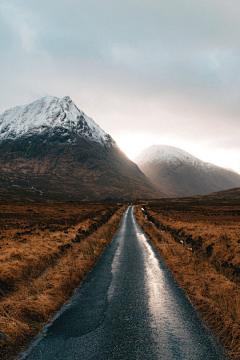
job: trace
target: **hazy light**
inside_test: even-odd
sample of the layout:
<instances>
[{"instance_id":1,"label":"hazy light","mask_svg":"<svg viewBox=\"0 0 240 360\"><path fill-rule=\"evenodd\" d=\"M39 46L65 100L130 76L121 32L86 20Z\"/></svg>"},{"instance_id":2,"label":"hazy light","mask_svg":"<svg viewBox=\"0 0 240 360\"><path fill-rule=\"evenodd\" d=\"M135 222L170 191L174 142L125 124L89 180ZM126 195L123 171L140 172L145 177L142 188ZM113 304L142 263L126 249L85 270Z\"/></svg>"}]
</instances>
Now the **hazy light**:
<instances>
[{"instance_id":1,"label":"hazy light","mask_svg":"<svg viewBox=\"0 0 240 360\"><path fill-rule=\"evenodd\" d=\"M115 139L119 146L131 160L132 160L146 148L152 145L166 145L173 146L179 148L188 152L194 156L202 160L219 166L225 168L229 168L236 171L240 173L240 168L239 163L240 153L238 149L235 150L231 149L226 150L224 149L212 149L204 144L187 142L179 139L175 139L163 138L149 134L135 134L128 133L124 134L120 134L117 138L116 136Z\"/></svg>"},{"instance_id":2,"label":"hazy light","mask_svg":"<svg viewBox=\"0 0 240 360\"><path fill-rule=\"evenodd\" d=\"M143 150L148 147L154 144L161 144L161 140L157 137L155 137L149 134L143 135L145 134L134 134L129 133L125 134L121 134L119 137L115 137L115 139L120 148L124 151L127 156L132 160Z\"/></svg>"},{"instance_id":3,"label":"hazy light","mask_svg":"<svg viewBox=\"0 0 240 360\"><path fill-rule=\"evenodd\" d=\"M212 0L204 1L183 1L152 0L128 1L105 1L101 0L83 1L72 0L68 2L64 1L0 0L0 32L1 64L0 113L12 107L29 103L46 95L61 97L69 95L78 107L95 120L101 128L112 136L131 159L145 148L153 144L163 144L175 146L187 151L201 159L240 172L239 124L240 112L239 92L240 84L240 51L238 34L240 30L238 0L228 2Z\"/></svg>"}]
</instances>

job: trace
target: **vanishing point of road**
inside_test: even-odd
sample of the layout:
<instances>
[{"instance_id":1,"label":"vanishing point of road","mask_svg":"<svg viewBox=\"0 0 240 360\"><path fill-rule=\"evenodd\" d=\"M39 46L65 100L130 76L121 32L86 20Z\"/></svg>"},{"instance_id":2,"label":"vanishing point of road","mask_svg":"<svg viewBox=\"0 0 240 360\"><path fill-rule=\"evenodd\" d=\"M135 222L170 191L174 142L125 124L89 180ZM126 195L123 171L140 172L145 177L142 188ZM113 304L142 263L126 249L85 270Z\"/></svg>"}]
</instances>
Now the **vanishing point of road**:
<instances>
[{"instance_id":1,"label":"vanishing point of road","mask_svg":"<svg viewBox=\"0 0 240 360\"><path fill-rule=\"evenodd\" d=\"M169 360L174 359L191 360L200 359L212 360L225 359L222 350L210 332L202 322L199 316L187 298L183 290L177 284L161 257L151 244L139 226L134 216L133 207L128 207L122 219L120 227L112 242L103 253L96 265L69 302L46 328L33 344L18 358L30 360L132 360L153 360L158 359Z\"/></svg>"}]
</instances>

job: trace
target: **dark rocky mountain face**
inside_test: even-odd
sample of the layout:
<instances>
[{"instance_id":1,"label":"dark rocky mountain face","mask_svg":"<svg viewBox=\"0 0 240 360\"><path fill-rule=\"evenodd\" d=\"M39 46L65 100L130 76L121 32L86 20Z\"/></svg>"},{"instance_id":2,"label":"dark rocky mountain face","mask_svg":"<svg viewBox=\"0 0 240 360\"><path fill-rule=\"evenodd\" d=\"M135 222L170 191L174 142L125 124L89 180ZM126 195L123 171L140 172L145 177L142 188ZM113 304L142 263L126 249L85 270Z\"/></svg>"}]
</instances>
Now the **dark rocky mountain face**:
<instances>
[{"instance_id":1,"label":"dark rocky mountain face","mask_svg":"<svg viewBox=\"0 0 240 360\"><path fill-rule=\"evenodd\" d=\"M236 173L202 161L194 157L190 154L182 150L173 147L165 146L153 146L143 151L143 152L140 156L136 158L136 162L143 173L150 179L159 185L164 186L165 191L167 192L167 188L171 189L175 194L174 197L179 197L199 195L206 195L212 192L224 190L240 186L240 175Z\"/></svg>"},{"instance_id":2,"label":"dark rocky mountain face","mask_svg":"<svg viewBox=\"0 0 240 360\"><path fill-rule=\"evenodd\" d=\"M27 116L27 121L30 126L25 126L25 131L19 135L16 130L17 126L12 125L11 134L5 133L10 130L4 125L5 132L0 142L0 197L12 196L19 198L27 198L77 200L129 199L142 198L157 198L165 196L157 187L153 185L139 169L137 165L128 159L124 153L120 150L112 138L101 130L96 124L92 125L84 114L77 114L78 118L73 116L74 108L69 116L68 111L59 111L57 107L59 99L55 100L54 117L45 106L41 105L41 111L36 101L34 107L41 116L44 112L56 122L56 113L61 119L63 126L57 121L57 125L47 124L43 120L36 128L30 119L37 116L29 104L31 114ZM67 99L60 105L65 106L65 101L70 110L73 103ZM22 122L22 116L16 115L18 122ZM8 120L2 116L2 124ZM49 100L47 106L49 107Z\"/></svg>"}]
</instances>

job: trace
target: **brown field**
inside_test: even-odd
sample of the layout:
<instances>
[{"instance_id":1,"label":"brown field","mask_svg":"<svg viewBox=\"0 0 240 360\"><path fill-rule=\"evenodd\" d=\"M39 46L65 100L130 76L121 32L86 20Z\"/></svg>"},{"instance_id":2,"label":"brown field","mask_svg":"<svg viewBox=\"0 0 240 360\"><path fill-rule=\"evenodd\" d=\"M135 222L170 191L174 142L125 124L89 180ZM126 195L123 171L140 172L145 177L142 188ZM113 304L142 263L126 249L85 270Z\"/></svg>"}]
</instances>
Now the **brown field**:
<instances>
[{"instance_id":1,"label":"brown field","mask_svg":"<svg viewBox=\"0 0 240 360\"><path fill-rule=\"evenodd\" d=\"M240 289L239 285L240 277L240 202L220 201L204 201L193 199L167 200L137 206L135 212L138 220L143 229L157 248L178 282L182 287L191 301L219 337L232 357L240 360ZM159 222L161 222L161 231L159 231Z\"/></svg>"},{"instance_id":2,"label":"brown field","mask_svg":"<svg viewBox=\"0 0 240 360\"><path fill-rule=\"evenodd\" d=\"M112 239L119 225L123 213L126 207L119 204L99 204L67 202L54 202L50 203L7 203L0 206L0 331L7 336L7 340L0 340L0 359L12 359L20 349L28 343L41 329L44 324L49 321L54 314L71 295L94 265L104 249Z\"/></svg>"}]
</instances>

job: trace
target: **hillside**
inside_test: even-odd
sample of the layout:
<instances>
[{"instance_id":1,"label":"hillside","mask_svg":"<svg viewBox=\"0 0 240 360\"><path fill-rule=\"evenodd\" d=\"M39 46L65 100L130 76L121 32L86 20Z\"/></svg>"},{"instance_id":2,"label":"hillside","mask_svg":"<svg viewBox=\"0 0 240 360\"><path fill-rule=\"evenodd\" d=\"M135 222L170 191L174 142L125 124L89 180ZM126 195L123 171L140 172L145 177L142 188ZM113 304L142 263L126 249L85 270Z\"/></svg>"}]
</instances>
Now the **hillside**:
<instances>
[{"instance_id":1,"label":"hillside","mask_svg":"<svg viewBox=\"0 0 240 360\"><path fill-rule=\"evenodd\" d=\"M61 99L55 97L47 96L28 105L13 108L6 111L0 116L0 197L6 198L10 197L73 200L81 200L126 199L162 197L166 195L152 184L133 162L121 151L111 136L107 134L90 118L81 112L68 96Z\"/></svg>"},{"instance_id":2,"label":"hillside","mask_svg":"<svg viewBox=\"0 0 240 360\"><path fill-rule=\"evenodd\" d=\"M209 163L205 162L182 150L174 147L161 145L154 145L142 151L142 153L134 159L141 171L150 179L160 186L165 187L166 191L170 189L178 195L175 197L180 197L198 195L205 195L214 192L237 187L240 187L240 175L233 171L225 169Z\"/></svg>"}]
</instances>

